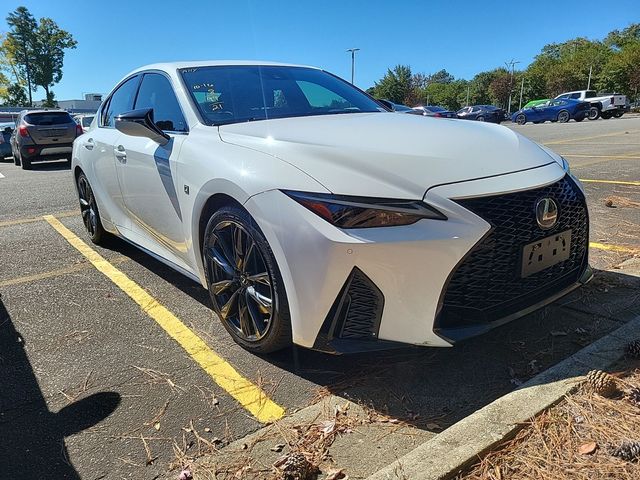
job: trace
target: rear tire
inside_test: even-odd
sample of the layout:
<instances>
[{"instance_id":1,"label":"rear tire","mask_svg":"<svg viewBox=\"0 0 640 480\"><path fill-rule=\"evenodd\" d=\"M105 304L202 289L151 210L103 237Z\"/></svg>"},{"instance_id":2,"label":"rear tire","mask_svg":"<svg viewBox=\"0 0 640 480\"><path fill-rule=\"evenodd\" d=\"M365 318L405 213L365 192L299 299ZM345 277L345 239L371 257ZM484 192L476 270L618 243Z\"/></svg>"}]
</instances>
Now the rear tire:
<instances>
[{"instance_id":1,"label":"rear tire","mask_svg":"<svg viewBox=\"0 0 640 480\"><path fill-rule=\"evenodd\" d=\"M207 222L202 248L207 285L215 313L234 341L247 350L256 353L271 353L290 346L292 342L290 315L284 284L271 248L256 222L245 210L237 206L225 206L214 213Z\"/></svg>"},{"instance_id":2,"label":"rear tire","mask_svg":"<svg viewBox=\"0 0 640 480\"><path fill-rule=\"evenodd\" d=\"M601 115L602 119L608 119L612 118L612 113L610 112L602 112Z\"/></svg>"},{"instance_id":3,"label":"rear tire","mask_svg":"<svg viewBox=\"0 0 640 480\"><path fill-rule=\"evenodd\" d=\"M579 117L577 117L573 119L577 122L581 122L583 121L585 117L581 116Z\"/></svg>"},{"instance_id":4,"label":"rear tire","mask_svg":"<svg viewBox=\"0 0 640 480\"><path fill-rule=\"evenodd\" d=\"M82 219L86 230L92 242L98 245L103 244L108 234L102 226L96 200L88 180L82 171L77 180L77 189L79 197L80 206Z\"/></svg>"},{"instance_id":5,"label":"rear tire","mask_svg":"<svg viewBox=\"0 0 640 480\"><path fill-rule=\"evenodd\" d=\"M526 116L523 114L518 114L516 118L516 122L517 124L522 125L526 124Z\"/></svg>"},{"instance_id":6,"label":"rear tire","mask_svg":"<svg viewBox=\"0 0 640 480\"><path fill-rule=\"evenodd\" d=\"M566 110L562 110L558 113L557 120L560 123L567 123L570 119L570 115L568 111Z\"/></svg>"},{"instance_id":7,"label":"rear tire","mask_svg":"<svg viewBox=\"0 0 640 480\"><path fill-rule=\"evenodd\" d=\"M13 161L15 166L20 166L21 164L21 163L20 159L19 154L14 151L13 154Z\"/></svg>"},{"instance_id":8,"label":"rear tire","mask_svg":"<svg viewBox=\"0 0 640 480\"><path fill-rule=\"evenodd\" d=\"M594 106L590 107L588 116L589 120L596 120L600 117L601 113L600 109L598 107Z\"/></svg>"},{"instance_id":9,"label":"rear tire","mask_svg":"<svg viewBox=\"0 0 640 480\"><path fill-rule=\"evenodd\" d=\"M30 157L29 159L25 158L21 158L20 160L21 166L23 170L30 170L32 169L32 165Z\"/></svg>"},{"instance_id":10,"label":"rear tire","mask_svg":"<svg viewBox=\"0 0 640 480\"><path fill-rule=\"evenodd\" d=\"M623 116L624 112L623 112L618 111L614 113L614 117L617 118L621 118Z\"/></svg>"}]
</instances>

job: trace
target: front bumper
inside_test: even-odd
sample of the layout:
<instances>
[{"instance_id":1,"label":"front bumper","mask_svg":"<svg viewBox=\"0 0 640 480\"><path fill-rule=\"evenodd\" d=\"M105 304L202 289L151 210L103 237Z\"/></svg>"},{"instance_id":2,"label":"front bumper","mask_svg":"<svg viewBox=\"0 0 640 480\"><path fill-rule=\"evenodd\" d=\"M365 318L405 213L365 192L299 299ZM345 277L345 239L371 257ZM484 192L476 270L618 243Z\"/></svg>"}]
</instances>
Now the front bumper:
<instances>
[{"instance_id":1,"label":"front bumper","mask_svg":"<svg viewBox=\"0 0 640 480\"><path fill-rule=\"evenodd\" d=\"M517 173L431 188L425 195L425 200L447 216L447 221L425 220L403 227L350 230L337 229L278 191L271 191L252 197L245 205L262 229L273 250L285 284L291 317L294 343L327 351L341 352L388 348L398 343L428 346L448 346L462 338L480 333L550 302L579 285L579 281L541 299L534 298L515 312L509 310L505 316L497 310L492 311L489 320L480 325L450 325L444 326L439 323L443 309L443 295L458 264L493 230L491 224L461 205L461 199L524 191L552 184L564 177L565 173L555 161L545 166Z\"/></svg>"}]
</instances>

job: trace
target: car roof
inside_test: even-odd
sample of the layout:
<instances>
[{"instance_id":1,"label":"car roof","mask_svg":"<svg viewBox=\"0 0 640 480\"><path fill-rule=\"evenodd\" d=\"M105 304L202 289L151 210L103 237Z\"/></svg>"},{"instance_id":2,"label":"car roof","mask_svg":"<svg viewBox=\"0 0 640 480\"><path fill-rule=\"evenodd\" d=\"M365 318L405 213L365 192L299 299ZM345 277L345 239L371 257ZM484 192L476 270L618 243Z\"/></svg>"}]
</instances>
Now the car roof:
<instances>
[{"instance_id":1,"label":"car roof","mask_svg":"<svg viewBox=\"0 0 640 480\"><path fill-rule=\"evenodd\" d=\"M24 110L20 113L23 115L31 114L50 113L69 113L65 110L59 109L37 109L35 110Z\"/></svg>"},{"instance_id":2,"label":"car roof","mask_svg":"<svg viewBox=\"0 0 640 480\"><path fill-rule=\"evenodd\" d=\"M179 69L200 67L219 66L278 66L299 67L319 69L318 67L286 63L251 60L209 60L207 61L190 61L168 62L151 64L140 67L132 71L131 74L142 71L151 70L174 71Z\"/></svg>"}]
</instances>

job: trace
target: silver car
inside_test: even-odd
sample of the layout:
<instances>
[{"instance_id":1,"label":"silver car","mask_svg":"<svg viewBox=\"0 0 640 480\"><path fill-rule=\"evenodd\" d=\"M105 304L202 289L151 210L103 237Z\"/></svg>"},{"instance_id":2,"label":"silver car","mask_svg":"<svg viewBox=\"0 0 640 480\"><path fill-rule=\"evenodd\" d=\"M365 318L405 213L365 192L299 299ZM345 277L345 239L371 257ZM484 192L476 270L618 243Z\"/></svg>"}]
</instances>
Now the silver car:
<instances>
[{"instance_id":1,"label":"silver car","mask_svg":"<svg viewBox=\"0 0 640 480\"><path fill-rule=\"evenodd\" d=\"M75 122L68 112L61 110L25 110L20 113L16 122L16 127L11 137L11 146L15 165L21 165L24 170L31 169L32 162L52 159L65 158L70 162L73 142L75 138L83 133L82 127Z\"/></svg>"}]
</instances>

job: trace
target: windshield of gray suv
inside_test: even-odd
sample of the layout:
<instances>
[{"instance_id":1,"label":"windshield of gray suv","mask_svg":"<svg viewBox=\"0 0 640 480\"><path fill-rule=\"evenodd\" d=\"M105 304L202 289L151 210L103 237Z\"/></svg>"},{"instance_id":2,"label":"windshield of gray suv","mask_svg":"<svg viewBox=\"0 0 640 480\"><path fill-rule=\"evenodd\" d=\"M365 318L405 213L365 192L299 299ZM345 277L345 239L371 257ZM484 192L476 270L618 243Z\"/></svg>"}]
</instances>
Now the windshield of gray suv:
<instances>
[{"instance_id":1,"label":"windshield of gray suv","mask_svg":"<svg viewBox=\"0 0 640 480\"><path fill-rule=\"evenodd\" d=\"M277 118L386 111L371 98L348 83L332 75L320 70L302 67L274 66L213 66L181 69L181 73L187 88L204 120L208 125L217 125Z\"/></svg>"}]
</instances>

